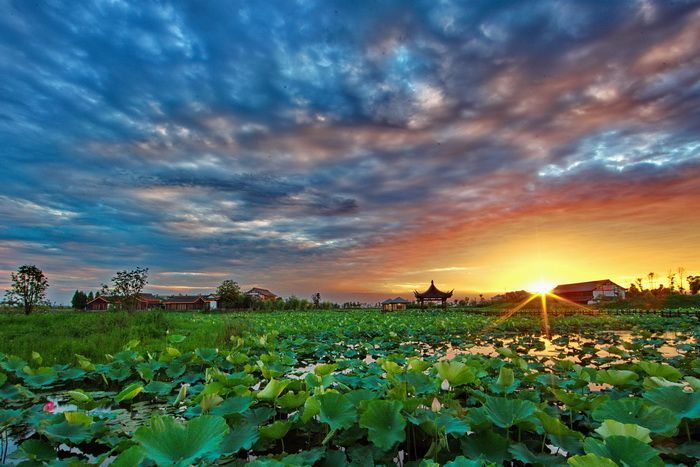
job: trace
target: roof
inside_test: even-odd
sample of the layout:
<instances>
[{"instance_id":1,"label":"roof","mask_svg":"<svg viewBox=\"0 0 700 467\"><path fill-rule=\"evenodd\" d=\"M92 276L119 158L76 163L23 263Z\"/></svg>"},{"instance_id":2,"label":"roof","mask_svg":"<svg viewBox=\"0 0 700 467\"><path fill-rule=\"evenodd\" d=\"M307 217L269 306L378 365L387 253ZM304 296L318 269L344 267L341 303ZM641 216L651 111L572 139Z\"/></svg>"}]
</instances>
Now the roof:
<instances>
[{"instance_id":1,"label":"roof","mask_svg":"<svg viewBox=\"0 0 700 467\"><path fill-rule=\"evenodd\" d=\"M110 300L103 296L98 296L93 299L87 302L88 305L98 300L104 301L108 303L110 303Z\"/></svg>"},{"instance_id":2,"label":"roof","mask_svg":"<svg viewBox=\"0 0 700 467\"><path fill-rule=\"evenodd\" d=\"M448 292L444 292L440 290L434 285L434 281L432 279L431 282L430 287L422 293L414 290L414 294L416 298L421 299L446 299L451 297L454 289Z\"/></svg>"},{"instance_id":3,"label":"roof","mask_svg":"<svg viewBox=\"0 0 700 467\"><path fill-rule=\"evenodd\" d=\"M205 299L201 296L188 296L183 295L179 296L176 296L170 297L162 301L165 303L193 303L199 300L203 300Z\"/></svg>"},{"instance_id":4,"label":"roof","mask_svg":"<svg viewBox=\"0 0 700 467\"><path fill-rule=\"evenodd\" d=\"M277 296L269 290L262 288L254 287L244 293L247 294L256 294L266 296Z\"/></svg>"},{"instance_id":5,"label":"roof","mask_svg":"<svg viewBox=\"0 0 700 467\"><path fill-rule=\"evenodd\" d=\"M555 294L583 292L591 292L607 286L616 286L622 288L624 288L607 279L603 280L600 280L557 285L551 292Z\"/></svg>"},{"instance_id":6,"label":"roof","mask_svg":"<svg viewBox=\"0 0 700 467\"><path fill-rule=\"evenodd\" d=\"M140 301L151 302L155 302L160 303L161 299L158 297L150 293L142 293L138 295L137 299Z\"/></svg>"},{"instance_id":7,"label":"roof","mask_svg":"<svg viewBox=\"0 0 700 467\"><path fill-rule=\"evenodd\" d=\"M385 301L381 302L382 305L387 304L410 304L410 301L407 300L401 297L396 297L396 298L384 300Z\"/></svg>"}]
</instances>

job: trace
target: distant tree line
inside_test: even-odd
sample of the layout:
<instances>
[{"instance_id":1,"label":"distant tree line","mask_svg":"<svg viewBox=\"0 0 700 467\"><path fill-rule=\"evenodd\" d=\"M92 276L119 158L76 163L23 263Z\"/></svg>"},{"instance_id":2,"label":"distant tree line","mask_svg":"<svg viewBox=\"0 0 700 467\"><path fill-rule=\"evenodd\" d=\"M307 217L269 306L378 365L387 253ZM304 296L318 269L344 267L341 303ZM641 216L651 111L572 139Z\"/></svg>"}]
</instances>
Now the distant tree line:
<instances>
[{"instance_id":1,"label":"distant tree line","mask_svg":"<svg viewBox=\"0 0 700 467\"><path fill-rule=\"evenodd\" d=\"M628 296L632 297L645 295L660 296L675 294L686 294L697 295L700 291L700 275L686 275L686 270L682 267L678 267L675 271L669 270L665 276L667 280L666 285L656 282L661 278L656 272L649 272L645 278L639 277L630 285L627 292ZM689 288L684 287L686 282Z\"/></svg>"}]
</instances>

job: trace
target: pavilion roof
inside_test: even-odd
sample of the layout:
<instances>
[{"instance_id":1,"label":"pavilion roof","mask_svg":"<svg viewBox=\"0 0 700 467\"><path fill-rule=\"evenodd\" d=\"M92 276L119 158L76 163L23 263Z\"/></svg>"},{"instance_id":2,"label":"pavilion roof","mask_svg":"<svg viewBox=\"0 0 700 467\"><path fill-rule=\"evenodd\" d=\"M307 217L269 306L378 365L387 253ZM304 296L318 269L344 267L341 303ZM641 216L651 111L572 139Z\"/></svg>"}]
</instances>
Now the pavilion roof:
<instances>
[{"instance_id":1,"label":"pavilion roof","mask_svg":"<svg viewBox=\"0 0 700 467\"><path fill-rule=\"evenodd\" d=\"M419 292L414 290L414 294L417 299L446 299L451 297L454 291L444 292L440 290L434 285L434 281L431 279L431 283L428 289L423 292Z\"/></svg>"}]
</instances>

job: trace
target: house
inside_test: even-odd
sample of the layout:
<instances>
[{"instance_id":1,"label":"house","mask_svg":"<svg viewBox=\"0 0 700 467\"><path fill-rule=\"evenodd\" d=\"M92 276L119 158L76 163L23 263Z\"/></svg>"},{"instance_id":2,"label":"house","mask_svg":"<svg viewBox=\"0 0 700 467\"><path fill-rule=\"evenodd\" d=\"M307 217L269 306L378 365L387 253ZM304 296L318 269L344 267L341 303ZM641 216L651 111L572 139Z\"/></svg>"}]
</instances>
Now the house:
<instances>
[{"instance_id":1,"label":"house","mask_svg":"<svg viewBox=\"0 0 700 467\"><path fill-rule=\"evenodd\" d=\"M602 300L609 299L624 299L625 295L626 289L616 284L608 279L600 280L559 285L552 290L551 293L562 298L576 303L587 304L597 303Z\"/></svg>"},{"instance_id":2,"label":"house","mask_svg":"<svg viewBox=\"0 0 700 467\"><path fill-rule=\"evenodd\" d=\"M267 289L255 287L253 287L244 294L252 298L265 301L266 300L277 300L278 296L273 293Z\"/></svg>"},{"instance_id":3,"label":"house","mask_svg":"<svg viewBox=\"0 0 700 467\"><path fill-rule=\"evenodd\" d=\"M146 310L156 308L161 308L163 301L158 297L152 294L148 293L142 293L137 296L136 301L136 310Z\"/></svg>"},{"instance_id":4,"label":"house","mask_svg":"<svg viewBox=\"0 0 700 467\"><path fill-rule=\"evenodd\" d=\"M406 300L401 297L396 297L396 298L384 300L385 301L381 302L382 311L390 311L405 310L407 306L410 302Z\"/></svg>"},{"instance_id":5,"label":"house","mask_svg":"<svg viewBox=\"0 0 700 467\"><path fill-rule=\"evenodd\" d=\"M98 296L86 303L86 309L92 311L104 311L113 308L113 303L105 297L101 296Z\"/></svg>"},{"instance_id":6,"label":"house","mask_svg":"<svg viewBox=\"0 0 700 467\"><path fill-rule=\"evenodd\" d=\"M176 310L180 311L185 310L201 310L206 309L209 302L202 296L191 296L180 295L174 296L168 298L163 301L164 308L167 310Z\"/></svg>"},{"instance_id":7,"label":"house","mask_svg":"<svg viewBox=\"0 0 700 467\"><path fill-rule=\"evenodd\" d=\"M123 301L114 297L110 297L98 296L86 304L86 309L93 311L102 311L115 308L119 308ZM158 297L149 293L141 293L136 298L135 310L145 310L162 307L162 300Z\"/></svg>"},{"instance_id":8,"label":"house","mask_svg":"<svg viewBox=\"0 0 700 467\"><path fill-rule=\"evenodd\" d=\"M206 296L205 295L204 299L207 303L210 310L214 310L220 308L220 298L218 295L214 294L210 294Z\"/></svg>"}]
</instances>

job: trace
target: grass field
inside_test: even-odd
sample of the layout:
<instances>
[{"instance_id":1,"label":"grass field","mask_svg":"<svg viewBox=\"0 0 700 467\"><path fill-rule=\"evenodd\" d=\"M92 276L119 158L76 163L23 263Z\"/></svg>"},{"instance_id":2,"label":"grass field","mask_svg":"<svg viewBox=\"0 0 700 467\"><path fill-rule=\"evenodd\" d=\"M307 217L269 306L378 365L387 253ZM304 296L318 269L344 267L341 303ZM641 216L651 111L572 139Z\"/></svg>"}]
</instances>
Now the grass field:
<instances>
[{"instance_id":1,"label":"grass field","mask_svg":"<svg viewBox=\"0 0 700 467\"><path fill-rule=\"evenodd\" d=\"M538 318L515 316L503 321L495 317L472 315L457 311L411 311L386 314L375 310L247 312L223 313L171 312L156 311L132 313L120 312L83 312L63 310L37 313L27 316L17 313L0 313L0 352L28 359L33 351L41 354L46 363L67 363L75 360L76 353L97 361L104 361L105 355L117 353L128 341L139 340L143 349L162 349L168 334L180 334L188 337L184 344L186 351L201 347L224 347L230 342L230 338L244 333L263 334L276 331L286 338L303 337L308 339L323 338L333 335L369 340L395 333L406 338L427 333L438 338L477 336L488 330L510 331L521 333L538 333L542 325ZM603 314L599 316L556 317L551 319L552 332L556 334L578 332L588 329L601 329L622 330L636 328L660 330L691 326L698 321L690 317L684 320L645 316L619 316Z\"/></svg>"}]
</instances>

